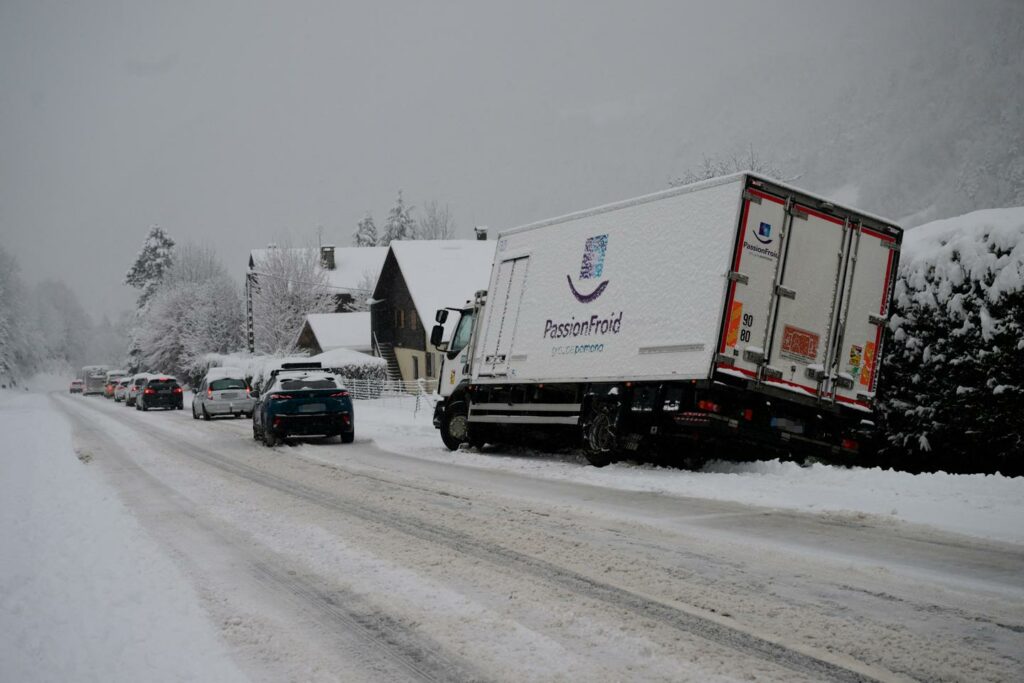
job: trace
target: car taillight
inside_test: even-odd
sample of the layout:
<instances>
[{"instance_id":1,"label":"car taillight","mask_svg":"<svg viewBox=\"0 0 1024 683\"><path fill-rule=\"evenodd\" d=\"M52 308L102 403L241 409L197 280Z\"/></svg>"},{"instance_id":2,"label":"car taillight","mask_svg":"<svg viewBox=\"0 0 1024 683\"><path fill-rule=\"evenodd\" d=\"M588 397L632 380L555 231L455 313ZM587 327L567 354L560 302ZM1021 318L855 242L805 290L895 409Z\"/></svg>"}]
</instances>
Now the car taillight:
<instances>
[{"instance_id":1,"label":"car taillight","mask_svg":"<svg viewBox=\"0 0 1024 683\"><path fill-rule=\"evenodd\" d=\"M845 438L842 440L841 447L844 449L855 451L859 451L859 443L853 439Z\"/></svg>"},{"instance_id":2,"label":"car taillight","mask_svg":"<svg viewBox=\"0 0 1024 683\"><path fill-rule=\"evenodd\" d=\"M272 400L284 400L294 398L290 395L286 394L272 394L268 397Z\"/></svg>"},{"instance_id":3,"label":"car taillight","mask_svg":"<svg viewBox=\"0 0 1024 683\"><path fill-rule=\"evenodd\" d=\"M155 394L156 390L152 388L147 388L142 392L147 395Z\"/></svg>"},{"instance_id":4,"label":"car taillight","mask_svg":"<svg viewBox=\"0 0 1024 683\"><path fill-rule=\"evenodd\" d=\"M351 416L347 413L343 413L341 417L342 419L343 424L347 426L351 424Z\"/></svg>"},{"instance_id":5,"label":"car taillight","mask_svg":"<svg viewBox=\"0 0 1024 683\"><path fill-rule=\"evenodd\" d=\"M349 396L349 392L344 390L339 392L331 394L330 397L347 397Z\"/></svg>"},{"instance_id":6,"label":"car taillight","mask_svg":"<svg viewBox=\"0 0 1024 683\"><path fill-rule=\"evenodd\" d=\"M176 387L173 389L173 393L178 394L179 394L183 393L183 389L180 387Z\"/></svg>"},{"instance_id":7,"label":"car taillight","mask_svg":"<svg viewBox=\"0 0 1024 683\"><path fill-rule=\"evenodd\" d=\"M208 398L212 399L213 395L213 391L212 388L208 388L207 393Z\"/></svg>"},{"instance_id":8,"label":"car taillight","mask_svg":"<svg viewBox=\"0 0 1024 683\"><path fill-rule=\"evenodd\" d=\"M719 405L709 400L700 400L698 403L698 408L701 410L714 413L719 413L721 409Z\"/></svg>"}]
</instances>

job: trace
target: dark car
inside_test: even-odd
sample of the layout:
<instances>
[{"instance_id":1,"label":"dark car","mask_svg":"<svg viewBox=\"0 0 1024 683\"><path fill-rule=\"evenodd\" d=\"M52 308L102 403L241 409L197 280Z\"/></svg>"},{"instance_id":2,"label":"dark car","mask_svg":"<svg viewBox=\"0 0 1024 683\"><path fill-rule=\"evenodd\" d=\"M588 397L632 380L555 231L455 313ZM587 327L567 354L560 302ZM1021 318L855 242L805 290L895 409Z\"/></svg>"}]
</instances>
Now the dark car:
<instances>
[{"instance_id":1,"label":"dark car","mask_svg":"<svg viewBox=\"0 0 1024 683\"><path fill-rule=\"evenodd\" d=\"M256 403L253 414L253 438L264 442L268 446L273 446L285 438L295 436L340 436L341 443L351 443L354 439L354 417L352 401L348 391L334 375L321 370L285 370L276 375L268 388Z\"/></svg>"},{"instance_id":2,"label":"dark car","mask_svg":"<svg viewBox=\"0 0 1024 683\"><path fill-rule=\"evenodd\" d=\"M148 378L136 397L135 405L136 409L146 411L152 408L183 409L183 389L174 378L156 376Z\"/></svg>"},{"instance_id":3,"label":"dark car","mask_svg":"<svg viewBox=\"0 0 1024 683\"><path fill-rule=\"evenodd\" d=\"M83 380L79 379L74 379L71 383L69 389L69 393L73 394L77 393L79 394L83 393L83 388L84 384Z\"/></svg>"}]
</instances>

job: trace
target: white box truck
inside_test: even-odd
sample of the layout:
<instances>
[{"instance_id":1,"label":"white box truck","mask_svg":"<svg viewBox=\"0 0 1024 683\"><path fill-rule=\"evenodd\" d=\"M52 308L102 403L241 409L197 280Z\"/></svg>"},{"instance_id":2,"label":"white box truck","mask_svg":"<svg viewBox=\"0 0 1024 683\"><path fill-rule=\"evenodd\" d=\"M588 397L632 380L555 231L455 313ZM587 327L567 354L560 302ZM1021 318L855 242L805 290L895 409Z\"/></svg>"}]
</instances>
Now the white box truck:
<instances>
[{"instance_id":1,"label":"white box truck","mask_svg":"<svg viewBox=\"0 0 1024 683\"><path fill-rule=\"evenodd\" d=\"M841 206L779 182L750 173L741 173L576 213L500 233L488 289L463 306L438 311L432 341L444 355L434 421L448 447L512 440L529 433L578 441L593 464L605 464L620 453L638 450L687 463L750 444L771 453L853 455L868 445L884 329L903 231L892 222Z\"/></svg>"}]
</instances>

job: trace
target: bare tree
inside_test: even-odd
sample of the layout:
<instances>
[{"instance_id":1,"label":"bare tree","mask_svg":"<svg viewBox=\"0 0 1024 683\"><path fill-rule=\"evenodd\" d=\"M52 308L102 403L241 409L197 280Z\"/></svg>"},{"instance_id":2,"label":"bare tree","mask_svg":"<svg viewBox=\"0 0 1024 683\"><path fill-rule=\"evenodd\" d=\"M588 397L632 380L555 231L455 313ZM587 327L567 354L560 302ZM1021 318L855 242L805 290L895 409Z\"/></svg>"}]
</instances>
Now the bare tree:
<instances>
[{"instance_id":1,"label":"bare tree","mask_svg":"<svg viewBox=\"0 0 1024 683\"><path fill-rule=\"evenodd\" d=\"M354 298L352 302L345 306L345 312L364 312L369 311L369 301L372 295L379 277L379 271L370 269L365 270L355 289L351 292Z\"/></svg>"},{"instance_id":2,"label":"bare tree","mask_svg":"<svg viewBox=\"0 0 1024 683\"><path fill-rule=\"evenodd\" d=\"M434 199L424 204L422 216L418 222L415 233L417 239L426 240L436 240L451 239L455 233L455 225L450 208L448 204L442 205Z\"/></svg>"},{"instance_id":3,"label":"bare tree","mask_svg":"<svg viewBox=\"0 0 1024 683\"><path fill-rule=\"evenodd\" d=\"M669 184L672 188L744 171L752 171L756 173L778 179L793 180L800 176L787 178L781 169L772 161L764 159L758 155L751 144L746 152L719 157L712 157L704 156L701 164L694 168L686 171L678 177L670 179Z\"/></svg>"}]
</instances>

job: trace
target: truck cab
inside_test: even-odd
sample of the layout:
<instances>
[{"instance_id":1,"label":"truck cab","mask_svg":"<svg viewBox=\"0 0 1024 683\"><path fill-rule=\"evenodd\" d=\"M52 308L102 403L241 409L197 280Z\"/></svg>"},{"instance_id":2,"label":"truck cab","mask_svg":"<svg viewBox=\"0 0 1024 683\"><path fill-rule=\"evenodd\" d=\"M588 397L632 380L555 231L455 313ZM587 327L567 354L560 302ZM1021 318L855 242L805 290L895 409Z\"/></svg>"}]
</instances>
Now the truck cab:
<instances>
[{"instance_id":1,"label":"truck cab","mask_svg":"<svg viewBox=\"0 0 1024 683\"><path fill-rule=\"evenodd\" d=\"M438 310L435 316L436 324L431 331L431 343L442 355L437 391L440 398L436 405L433 420L434 426L440 430L444 444L454 451L462 443L471 442L468 432L468 406L464 397L472 369L472 342L479 318L478 314L486 299L486 291L478 291L473 300L458 308L450 307Z\"/></svg>"}]
</instances>

